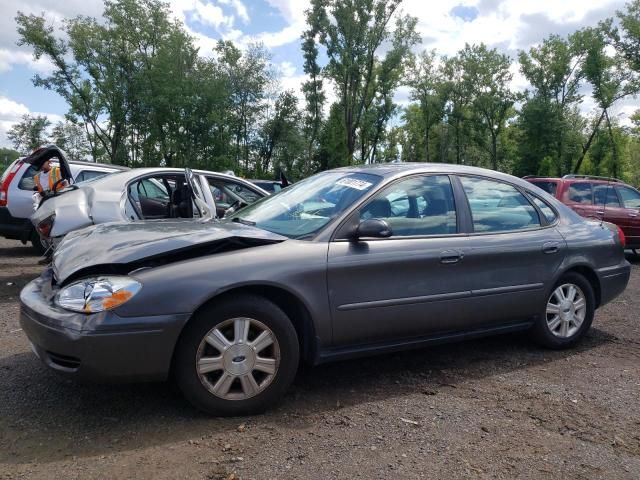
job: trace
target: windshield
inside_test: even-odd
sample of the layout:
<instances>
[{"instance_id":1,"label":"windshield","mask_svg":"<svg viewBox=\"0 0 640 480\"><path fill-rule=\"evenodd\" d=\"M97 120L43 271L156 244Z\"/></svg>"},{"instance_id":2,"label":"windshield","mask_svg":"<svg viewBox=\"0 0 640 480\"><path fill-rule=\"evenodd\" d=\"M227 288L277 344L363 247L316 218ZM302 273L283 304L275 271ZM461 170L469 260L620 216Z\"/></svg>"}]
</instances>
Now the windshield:
<instances>
[{"instance_id":1,"label":"windshield","mask_svg":"<svg viewBox=\"0 0 640 480\"><path fill-rule=\"evenodd\" d=\"M333 171L318 174L297 183L272 196L266 197L254 204L244 208L230 217L231 220L250 224L275 233L292 238L300 238L314 234L352 205L382 180L378 175L340 171Z\"/></svg>"}]
</instances>

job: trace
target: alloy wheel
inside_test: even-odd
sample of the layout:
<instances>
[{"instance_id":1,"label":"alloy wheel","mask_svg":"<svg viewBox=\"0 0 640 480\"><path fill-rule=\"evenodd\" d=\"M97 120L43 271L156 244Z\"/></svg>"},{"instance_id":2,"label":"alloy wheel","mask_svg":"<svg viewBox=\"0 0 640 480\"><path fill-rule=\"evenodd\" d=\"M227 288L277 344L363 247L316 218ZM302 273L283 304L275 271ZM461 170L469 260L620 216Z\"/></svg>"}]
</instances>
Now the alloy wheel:
<instances>
[{"instance_id":1,"label":"alloy wheel","mask_svg":"<svg viewBox=\"0 0 640 480\"><path fill-rule=\"evenodd\" d=\"M251 318L240 317L226 320L209 331L202 340L196 354L196 368L200 381L209 392L217 397L227 400L244 400L255 396L267 388L274 381L280 362L280 350L277 338L270 328L259 321Z\"/></svg>"},{"instance_id":2,"label":"alloy wheel","mask_svg":"<svg viewBox=\"0 0 640 480\"><path fill-rule=\"evenodd\" d=\"M577 284L567 283L557 287L551 295L548 301L546 309L546 319L547 325L551 333L557 337L564 338L569 338L576 334L584 321L587 309L587 305L584 293Z\"/></svg>"}]
</instances>

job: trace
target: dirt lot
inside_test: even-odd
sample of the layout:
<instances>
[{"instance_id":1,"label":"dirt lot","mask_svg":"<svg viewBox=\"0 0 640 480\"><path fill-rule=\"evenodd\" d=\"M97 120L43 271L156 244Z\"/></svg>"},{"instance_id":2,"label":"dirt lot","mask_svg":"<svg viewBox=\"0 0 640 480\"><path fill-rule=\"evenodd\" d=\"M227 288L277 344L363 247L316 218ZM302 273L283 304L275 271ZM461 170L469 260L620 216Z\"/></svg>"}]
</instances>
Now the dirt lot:
<instances>
[{"instance_id":1,"label":"dirt lot","mask_svg":"<svg viewBox=\"0 0 640 480\"><path fill-rule=\"evenodd\" d=\"M0 478L152 478L156 479L281 478L561 478L640 478L640 296L640 262L635 264L630 285L624 295L598 312L591 333L578 349L564 352L542 351L527 340L526 335L514 335L319 367L302 372L280 407L262 416L232 419L209 418L193 410L167 384L117 385L80 385L63 379L45 369L30 351L25 335L19 330L17 297L22 286L41 271L29 249L16 242L0 240Z\"/></svg>"}]
</instances>

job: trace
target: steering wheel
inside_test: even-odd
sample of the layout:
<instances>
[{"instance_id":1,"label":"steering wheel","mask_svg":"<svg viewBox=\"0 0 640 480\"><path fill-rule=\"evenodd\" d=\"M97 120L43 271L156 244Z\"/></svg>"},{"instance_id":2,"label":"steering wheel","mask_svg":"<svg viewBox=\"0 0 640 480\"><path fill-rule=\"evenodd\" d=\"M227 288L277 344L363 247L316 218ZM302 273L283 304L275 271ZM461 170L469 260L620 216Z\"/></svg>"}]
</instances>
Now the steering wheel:
<instances>
[{"instance_id":1,"label":"steering wheel","mask_svg":"<svg viewBox=\"0 0 640 480\"><path fill-rule=\"evenodd\" d=\"M227 209L225 212L225 217L232 214L237 210L247 205L248 204L244 202L241 200L237 200L231 204Z\"/></svg>"}]
</instances>

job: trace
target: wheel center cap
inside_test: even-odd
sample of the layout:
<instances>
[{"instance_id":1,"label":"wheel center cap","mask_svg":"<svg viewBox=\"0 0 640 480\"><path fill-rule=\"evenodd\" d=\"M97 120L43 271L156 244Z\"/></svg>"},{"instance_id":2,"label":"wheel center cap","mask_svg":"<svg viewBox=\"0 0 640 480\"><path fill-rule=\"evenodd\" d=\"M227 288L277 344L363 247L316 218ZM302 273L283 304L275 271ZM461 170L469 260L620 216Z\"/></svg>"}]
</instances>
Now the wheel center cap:
<instances>
[{"instance_id":1,"label":"wheel center cap","mask_svg":"<svg viewBox=\"0 0 640 480\"><path fill-rule=\"evenodd\" d=\"M573 304L569 302L566 302L561 305L560 310L560 315L563 320L566 320L572 317L573 313Z\"/></svg>"},{"instance_id":2,"label":"wheel center cap","mask_svg":"<svg viewBox=\"0 0 640 480\"><path fill-rule=\"evenodd\" d=\"M255 354L252 348L245 344L236 344L228 348L223 355L223 362L225 370L228 374L236 376L245 375L252 371L255 364Z\"/></svg>"}]
</instances>

